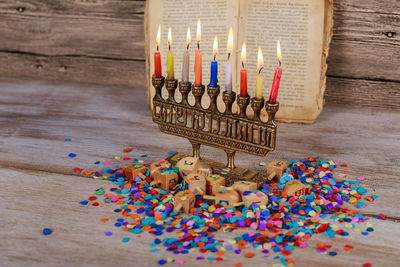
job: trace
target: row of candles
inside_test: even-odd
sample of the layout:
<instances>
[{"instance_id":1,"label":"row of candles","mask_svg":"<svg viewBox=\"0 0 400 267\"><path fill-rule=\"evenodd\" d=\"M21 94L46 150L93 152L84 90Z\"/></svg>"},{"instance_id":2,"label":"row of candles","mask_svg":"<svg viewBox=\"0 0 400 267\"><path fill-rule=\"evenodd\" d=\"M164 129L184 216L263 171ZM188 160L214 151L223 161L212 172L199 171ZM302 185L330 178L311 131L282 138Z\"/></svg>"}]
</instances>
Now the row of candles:
<instances>
[{"instance_id":1,"label":"row of candles","mask_svg":"<svg viewBox=\"0 0 400 267\"><path fill-rule=\"evenodd\" d=\"M202 86L202 53L200 49L201 35L201 25L200 20L198 20L197 27L197 50L195 54L195 62L194 67L195 77L194 86ZM232 93L232 67L230 59L233 49L233 33L232 28L230 28L227 45L227 61L225 67L225 89L227 93ZM276 68L269 99L269 103L277 103L277 97L282 73L281 64L281 52L280 43L278 39L277 46L278 67ZM255 99L262 99L263 95L263 77L261 74L263 67L263 56L260 46L258 50L257 69ZM243 42L241 54L241 61L242 67L240 75L240 96L245 97L248 95L247 90L247 71L245 67L246 59L246 46ZM187 48L183 55L182 74L182 82L189 82L189 76L190 54L189 50L191 39L190 28L187 29ZM218 41L215 35L213 50L214 59L211 63L211 70L210 87L216 87L218 83L218 62L215 60L218 53ZM167 71L167 80L174 80L174 57L171 50L172 38L171 28L169 28L168 35ZM159 25L156 41L157 45L157 50L154 54L155 71L154 76L158 78L162 77L161 62L161 56L159 51L160 39L161 25Z\"/></svg>"}]
</instances>

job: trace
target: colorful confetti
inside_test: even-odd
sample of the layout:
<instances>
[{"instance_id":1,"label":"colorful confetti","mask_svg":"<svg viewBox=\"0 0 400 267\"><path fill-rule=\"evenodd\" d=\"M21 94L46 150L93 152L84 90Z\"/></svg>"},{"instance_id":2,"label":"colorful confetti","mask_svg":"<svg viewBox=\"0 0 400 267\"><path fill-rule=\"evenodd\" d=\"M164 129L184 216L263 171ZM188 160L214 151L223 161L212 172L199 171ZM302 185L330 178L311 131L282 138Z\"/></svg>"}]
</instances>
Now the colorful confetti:
<instances>
[{"instance_id":1,"label":"colorful confetti","mask_svg":"<svg viewBox=\"0 0 400 267\"><path fill-rule=\"evenodd\" d=\"M42 232L44 236L45 235L50 235L52 232L52 230L48 228L43 228Z\"/></svg>"}]
</instances>

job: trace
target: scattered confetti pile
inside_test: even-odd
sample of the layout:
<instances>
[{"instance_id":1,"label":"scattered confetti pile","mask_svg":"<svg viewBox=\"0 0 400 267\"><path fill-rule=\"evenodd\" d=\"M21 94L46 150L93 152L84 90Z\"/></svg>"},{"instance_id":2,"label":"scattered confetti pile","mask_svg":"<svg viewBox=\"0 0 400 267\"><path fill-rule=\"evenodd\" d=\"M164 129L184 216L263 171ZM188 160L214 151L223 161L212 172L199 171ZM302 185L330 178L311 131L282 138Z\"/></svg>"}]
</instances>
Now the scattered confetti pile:
<instances>
[{"instance_id":1,"label":"scattered confetti pile","mask_svg":"<svg viewBox=\"0 0 400 267\"><path fill-rule=\"evenodd\" d=\"M99 171L84 174L100 179L108 179L116 185L108 190L97 189L94 195L80 202L84 206L88 205L97 206L101 203L116 205L114 212L120 215L113 225L120 231L124 231L138 235L145 231L156 236L150 246L151 252L157 252L162 247L176 256L197 250L205 255L197 258L197 260L222 261L228 253L242 254L244 258L253 258L256 254L245 250L251 247L258 249L263 257L271 257L277 261L276 266L286 266L294 263L290 256L296 247L303 248L308 246L307 242L313 235L318 234L332 238L336 236L348 236L350 230L367 236L374 231L373 225L367 222L365 229L357 228L357 223L366 222L366 218L357 210L365 206L365 201L372 202L379 197L375 195L366 195L366 189L360 184L364 177L359 177L356 181L346 180L347 172L340 179L333 171L340 165L336 162L320 160L311 157L288 162L288 167L278 183L263 184L261 191L268 196L268 205L253 204L249 207L243 206L226 209L212 201L205 200L200 194L196 196L194 207L188 215L174 212L173 195L188 189L184 182L177 183L171 190L164 190L151 184L150 171L131 180L125 178L125 166L119 165L114 168L106 167ZM287 195L283 189L287 183L295 180L299 181L310 189L309 193L296 198ZM331 245L319 242L316 249L320 253L325 253L330 256L337 256L341 251L350 251L354 246L346 245L342 248L332 248ZM231 232L237 229L249 229L248 233L240 235L230 240L217 240L214 235L218 231ZM158 264L162 265L172 262L184 264L184 260L171 258L159 259ZM133 163L152 166L141 159L132 159ZM175 237L163 237L163 233L176 233ZM130 153L132 148L124 148L123 153ZM126 236L121 242L129 242L131 238ZM81 168L75 168L75 172L83 172ZM170 168L171 172L178 172L177 168ZM109 231L104 234L110 237L113 232ZM385 219L385 215L379 214L379 219ZM330 223L332 218L339 225ZM102 222L108 222L109 218L103 218ZM234 266L243 266L240 262ZM69 157L76 157L72 152ZM104 162L106 166L111 162Z\"/></svg>"}]
</instances>

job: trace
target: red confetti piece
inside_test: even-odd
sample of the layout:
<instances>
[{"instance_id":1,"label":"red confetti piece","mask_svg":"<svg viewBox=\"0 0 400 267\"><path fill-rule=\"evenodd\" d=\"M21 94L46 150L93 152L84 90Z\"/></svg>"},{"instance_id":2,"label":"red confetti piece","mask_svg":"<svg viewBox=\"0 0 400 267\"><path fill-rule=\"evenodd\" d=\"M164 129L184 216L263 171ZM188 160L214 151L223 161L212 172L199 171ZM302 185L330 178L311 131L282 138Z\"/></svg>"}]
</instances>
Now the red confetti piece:
<instances>
[{"instance_id":1,"label":"red confetti piece","mask_svg":"<svg viewBox=\"0 0 400 267\"><path fill-rule=\"evenodd\" d=\"M290 255L291 253L291 251L286 249L285 248L282 252L282 254L286 255Z\"/></svg>"},{"instance_id":2,"label":"red confetti piece","mask_svg":"<svg viewBox=\"0 0 400 267\"><path fill-rule=\"evenodd\" d=\"M90 175L94 172L88 171L87 171L83 173L85 174L83 175Z\"/></svg>"},{"instance_id":3,"label":"red confetti piece","mask_svg":"<svg viewBox=\"0 0 400 267\"><path fill-rule=\"evenodd\" d=\"M344 248L344 250L348 251L349 250L353 248L353 246L351 245L345 245Z\"/></svg>"},{"instance_id":4,"label":"red confetti piece","mask_svg":"<svg viewBox=\"0 0 400 267\"><path fill-rule=\"evenodd\" d=\"M254 253L252 252L247 252L249 253L245 253L244 255L246 258L250 258L254 257Z\"/></svg>"},{"instance_id":5,"label":"red confetti piece","mask_svg":"<svg viewBox=\"0 0 400 267\"><path fill-rule=\"evenodd\" d=\"M96 202L91 205L95 206L99 206L99 204L100 203Z\"/></svg>"},{"instance_id":6,"label":"red confetti piece","mask_svg":"<svg viewBox=\"0 0 400 267\"><path fill-rule=\"evenodd\" d=\"M125 157L124 156L123 160L127 161L131 159L129 157Z\"/></svg>"},{"instance_id":7,"label":"red confetti piece","mask_svg":"<svg viewBox=\"0 0 400 267\"><path fill-rule=\"evenodd\" d=\"M364 262L363 267L371 267L372 266L371 263L365 263Z\"/></svg>"},{"instance_id":8,"label":"red confetti piece","mask_svg":"<svg viewBox=\"0 0 400 267\"><path fill-rule=\"evenodd\" d=\"M221 257L216 257L215 260L218 261L222 261L224 259Z\"/></svg>"},{"instance_id":9,"label":"red confetti piece","mask_svg":"<svg viewBox=\"0 0 400 267\"><path fill-rule=\"evenodd\" d=\"M83 170L80 168L74 168L74 171L77 172L81 172Z\"/></svg>"},{"instance_id":10,"label":"red confetti piece","mask_svg":"<svg viewBox=\"0 0 400 267\"><path fill-rule=\"evenodd\" d=\"M90 196L88 199L91 201L93 201L97 199L97 197L95 196Z\"/></svg>"},{"instance_id":11,"label":"red confetti piece","mask_svg":"<svg viewBox=\"0 0 400 267\"><path fill-rule=\"evenodd\" d=\"M378 215L379 218L383 220L386 220L386 216L385 215L381 213L381 214Z\"/></svg>"},{"instance_id":12,"label":"red confetti piece","mask_svg":"<svg viewBox=\"0 0 400 267\"><path fill-rule=\"evenodd\" d=\"M343 167L347 167L347 164L342 164L339 166Z\"/></svg>"},{"instance_id":13,"label":"red confetti piece","mask_svg":"<svg viewBox=\"0 0 400 267\"><path fill-rule=\"evenodd\" d=\"M123 152L128 153L132 151L132 148L128 147L126 148L125 149L124 147Z\"/></svg>"}]
</instances>

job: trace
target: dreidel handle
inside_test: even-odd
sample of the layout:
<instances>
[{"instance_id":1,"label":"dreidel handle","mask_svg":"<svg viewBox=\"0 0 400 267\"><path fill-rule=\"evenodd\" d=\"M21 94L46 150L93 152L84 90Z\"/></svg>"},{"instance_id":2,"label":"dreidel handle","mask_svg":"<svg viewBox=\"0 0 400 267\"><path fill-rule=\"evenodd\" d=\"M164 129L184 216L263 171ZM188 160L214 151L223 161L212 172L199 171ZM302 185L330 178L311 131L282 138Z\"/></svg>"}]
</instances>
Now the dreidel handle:
<instances>
[{"instance_id":1,"label":"dreidel handle","mask_svg":"<svg viewBox=\"0 0 400 267\"><path fill-rule=\"evenodd\" d=\"M181 209L183 205L181 204L183 203L179 203L178 205L174 207L174 212L179 212Z\"/></svg>"},{"instance_id":2,"label":"dreidel handle","mask_svg":"<svg viewBox=\"0 0 400 267\"><path fill-rule=\"evenodd\" d=\"M207 200L214 200L217 198L214 196L204 195L203 198Z\"/></svg>"},{"instance_id":3,"label":"dreidel handle","mask_svg":"<svg viewBox=\"0 0 400 267\"><path fill-rule=\"evenodd\" d=\"M276 172L272 172L268 177L268 180L272 180L276 175Z\"/></svg>"}]
</instances>

